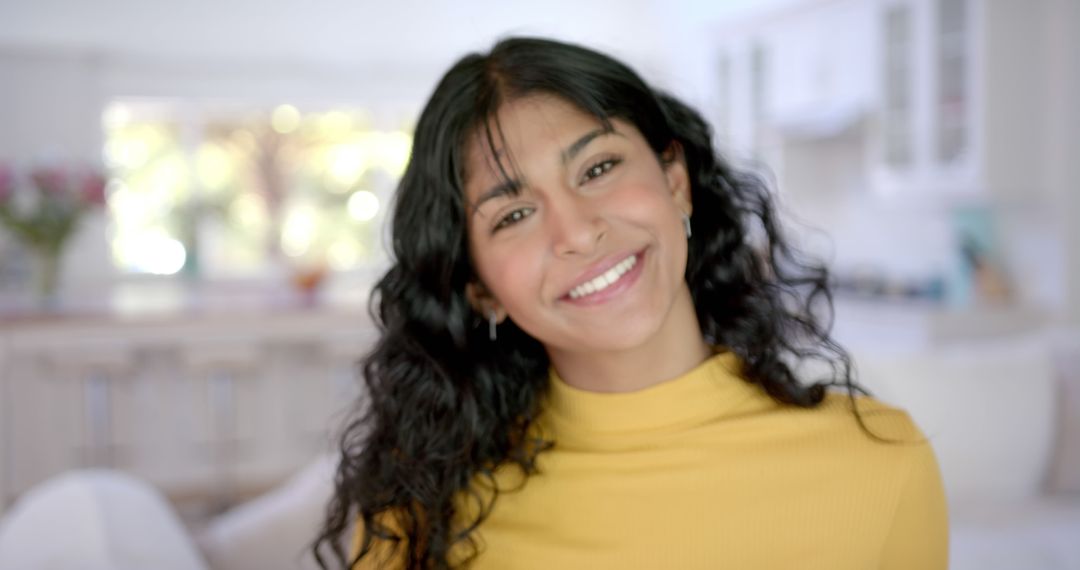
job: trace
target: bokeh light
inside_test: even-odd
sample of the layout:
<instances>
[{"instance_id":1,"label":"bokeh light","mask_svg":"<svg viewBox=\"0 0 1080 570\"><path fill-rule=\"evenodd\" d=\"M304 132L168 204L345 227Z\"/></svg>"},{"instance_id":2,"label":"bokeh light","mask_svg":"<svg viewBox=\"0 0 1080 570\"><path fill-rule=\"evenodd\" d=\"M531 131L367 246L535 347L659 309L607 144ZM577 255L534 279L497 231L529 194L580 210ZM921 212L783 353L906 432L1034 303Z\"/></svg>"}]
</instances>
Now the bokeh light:
<instances>
[{"instance_id":1,"label":"bokeh light","mask_svg":"<svg viewBox=\"0 0 1080 570\"><path fill-rule=\"evenodd\" d=\"M294 106L287 104L283 104L275 108L271 115L271 126L278 134L287 134L296 130L301 123L301 115L298 109Z\"/></svg>"},{"instance_id":2,"label":"bokeh light","mask_svg":"<svg viewBox=\"0 0 1080 570\"><path fill-rule=\"evenodd\" d=\"M365 190L361 190L353 193L349 198L347 204L347 209L351 217L358 221L367 221L375 218L378 213L380 205L378 197L374 193Z\"/></svg>"}]
</instances>

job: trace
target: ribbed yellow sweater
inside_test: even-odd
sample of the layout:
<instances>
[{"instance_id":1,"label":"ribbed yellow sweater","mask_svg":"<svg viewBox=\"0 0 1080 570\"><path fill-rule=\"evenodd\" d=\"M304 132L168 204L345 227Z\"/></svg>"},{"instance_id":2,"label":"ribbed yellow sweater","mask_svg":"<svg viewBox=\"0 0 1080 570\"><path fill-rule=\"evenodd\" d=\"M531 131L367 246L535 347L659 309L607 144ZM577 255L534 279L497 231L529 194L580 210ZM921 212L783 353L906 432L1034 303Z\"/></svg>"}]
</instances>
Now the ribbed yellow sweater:
<instances>
[{"instance_id":1,"label":"ribbed yellow sweater","mask_svg":"<svg viewBox=\"0 0 1080 570\"><path fill-rule=\"evenodd\" d=\"M683 376L637 392L614 394L587 392L569 386L552 372L549 402L539 425L556 446L538 457L539 474L529 477L519 491L502 491L491 513L477 531L482 550L472 569L780 569L821 570L872 569L933 570L947 567L947 514L938 468L932 451L906 413L865 397L856 401L871 431L902 443L882 443L869 438L856 424L847 395L831 394L819 408L801 409L777 404L758 387L739 378L735 355L718 354ZM512 488L522 480L516 468L497 473L501 488ZM461 502L467 513L475 512L471 502Z\"/></svg>"}]
</instances>

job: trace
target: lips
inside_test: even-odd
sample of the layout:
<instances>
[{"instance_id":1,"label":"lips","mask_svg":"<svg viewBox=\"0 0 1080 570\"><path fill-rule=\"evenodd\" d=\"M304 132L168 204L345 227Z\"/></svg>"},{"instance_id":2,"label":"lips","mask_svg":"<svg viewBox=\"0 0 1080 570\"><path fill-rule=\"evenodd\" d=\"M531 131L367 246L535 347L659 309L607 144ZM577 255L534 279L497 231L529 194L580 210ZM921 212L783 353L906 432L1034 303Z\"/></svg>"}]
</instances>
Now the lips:
<instances>
[{"instance_id":1,"label":"lips","mask_svg":"<svg viewBox=\"0 0 1080 570\"><path fill-rule=\"evenodd\" d=\"M623 253L610 256L591 266L576 279L573 287L561 296L561 300L572 301L585 299L602 292L617 284L628 274L634 271L641 262L644 250L633 253Z\"/></svg>"}]
</instances>

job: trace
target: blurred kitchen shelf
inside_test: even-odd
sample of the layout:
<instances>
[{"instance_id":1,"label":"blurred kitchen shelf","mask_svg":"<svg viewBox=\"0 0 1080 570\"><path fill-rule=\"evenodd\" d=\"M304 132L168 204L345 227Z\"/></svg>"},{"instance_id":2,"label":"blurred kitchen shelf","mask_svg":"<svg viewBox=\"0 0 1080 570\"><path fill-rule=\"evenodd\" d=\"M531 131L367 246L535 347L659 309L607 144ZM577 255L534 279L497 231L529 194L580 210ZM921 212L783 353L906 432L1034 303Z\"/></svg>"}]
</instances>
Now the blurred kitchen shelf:
<instances>
[{"instance_id":1,"label":"blurred kitchen shelf","mask_svg":"<svg viewBox=\"0 0 1080 570\"><path fill-rule=\"evenodd\" d=\"M854 349L901 350L917 349L953 343L1026 334L1038 331L1050 323L1050 314L1045 310L1037 307L1018 305L989 305L961 309L947 307L941 304L916 301L874 301L842 298L836 301L836 317L833 335L843 346Z\"/></svg>"}]
</instances>

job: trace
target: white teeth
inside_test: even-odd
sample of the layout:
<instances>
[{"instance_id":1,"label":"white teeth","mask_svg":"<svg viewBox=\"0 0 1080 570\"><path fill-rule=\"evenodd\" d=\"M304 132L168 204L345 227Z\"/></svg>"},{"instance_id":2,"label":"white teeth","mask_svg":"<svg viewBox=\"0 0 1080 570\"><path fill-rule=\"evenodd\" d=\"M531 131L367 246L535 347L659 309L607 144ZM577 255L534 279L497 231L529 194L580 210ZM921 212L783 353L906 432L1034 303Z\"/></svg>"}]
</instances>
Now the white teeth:
<instances>
[{"instance_id":1,"label":"white teeth","mask_svg":"<svg viewBox=\"0 0 1080 570\"><path fill-rule=\"evenodd\" d=\"M637 262L636 255L632 255L617 264L603 274L583 284L576 287L570 291L569 295L571 299L576 299L602 290L614 283L623 275L631 269Z\"/></svg>"}]
</instances>

